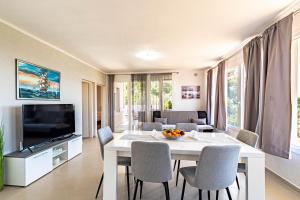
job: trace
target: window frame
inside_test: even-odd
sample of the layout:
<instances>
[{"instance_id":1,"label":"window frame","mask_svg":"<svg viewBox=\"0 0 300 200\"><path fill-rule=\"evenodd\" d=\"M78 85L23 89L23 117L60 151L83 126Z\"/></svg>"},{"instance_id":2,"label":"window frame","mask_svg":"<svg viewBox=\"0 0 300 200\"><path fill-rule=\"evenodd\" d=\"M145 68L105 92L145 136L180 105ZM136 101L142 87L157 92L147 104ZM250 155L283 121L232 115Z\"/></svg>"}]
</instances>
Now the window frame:
<instances>
[{"instance_id":1,"label":"window frame","mask_svg":"<svg viewBox=\"0 0 300 200\"><path fill-rule=\"evenodd\" d=\"M169 99L173 105L173 98L172 100L173 94L173 84L172 79L166 79L162 77L157 79L151 80L150 78L150 87L149 91L150 99L150 109L151 111L158 110L172 110L172 108L170 109L165 109L164 102L165 104L165 100L164 87L164 83L165 81L169 81L170 82L171 90L171 98ZM157 99L158 97L159 105L160 105L158 109L153 109L152 104L152 92L151 94L152 86L152 82L158 82L158 94L159 92Z\"/></svg>"},{"instance_id":2,"label":"window frame","mask_svg":"<svg viewBox=\"0 0 300 200\"><path fill-rule=\"evenodd\" d=\"M300 138L298 135L298 98L300 98L300 92L298 92L300 85L300 69L299 71L300 63L300 53L299 49L300 45L300 35L297 35L299 36L293 38L292 43L292 48L291 52L292 57L291 62L292 60L291 69L291 96L292 108L292 112L291 141L291 150L292 152L300 155Z\"/></svg>"},{"instance_id":3,"label":"window frame","mask_svg":"<svg viewBox=\"0 0 300 200\"><path fill-rule=\"evenodd\" d=\"M244 110L245 82L245 68L243 63L241 63L237 65L226 66L225 71L225 96L226 114L226 128L229 129L239 129L243 127L244 121L244 117L243 119L244 114ZM239 88L238 95L239 101L238 122L238 126L228 123L228 92L227 94L228 88L228 74L230 69L234 69L232 68L239 68Z\"/></svg>"}]
</instances>

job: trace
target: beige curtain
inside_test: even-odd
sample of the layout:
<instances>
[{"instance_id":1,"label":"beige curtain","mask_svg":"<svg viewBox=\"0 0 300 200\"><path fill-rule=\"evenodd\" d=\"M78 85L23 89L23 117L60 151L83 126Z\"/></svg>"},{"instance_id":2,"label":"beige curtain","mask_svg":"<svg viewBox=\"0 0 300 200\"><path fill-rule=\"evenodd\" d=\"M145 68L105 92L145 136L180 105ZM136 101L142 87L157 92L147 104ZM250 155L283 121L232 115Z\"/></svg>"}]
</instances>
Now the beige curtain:
<instances>
[{"instance_id":1,"label":"beige curtain","mask_svg":"<svg viewBox=\"0 0 300 200\"><path fill-rule=\"evenodd\" d=\"M225 91L225 61L223 61L218 64L217 82L216 87L215 107L214 122L215 127L218 129L222 130L226 130L226 118Z\"/></svg>"},{"instance_id":2,"label":"beige curtain","mask_svg":"<svg viewBox=\"0 0 300 200\"><path fill-rule=\"evenodd\" d=\"M213 71L211 68L209 71L208 69L207 76L207 114L208 124L211 124L211 119L212 105L211 107L212 101L212 81Z\"/></svg>"},{"instance_id":3,"label":"beige curtain","mask_svg":"<svg viewBox=\"0 0 300 200\"><path fill-rule=\"evenodd\" d=\"M291 127L291 51L292 27L293 13L270 27L263 33L263 45L264 49L263 52L264 56L263 69L264 73L263 75L265 80L263 84L264 86L264 97L262 121L261 140L261 148L267 153L285 158L289 158L290 149Z\"/></svg>"},{"instance_id":4,"label":"beige curtain","mask_svg":"<svg viewBox=\"0 0 300 200\"><path fill-rule=\"evenodd\" d=\"M260 86L260 77L261 73L260 73L262 61L261 52L261 37L257 37L252 40L246 45L244 46L243 50L243 54L246 74L246 78L245 85L246 85L245 92L245 97L244 118L244 129L246 129L255 132L256 130L259 113Z\"/></svg>"}]
</instances>

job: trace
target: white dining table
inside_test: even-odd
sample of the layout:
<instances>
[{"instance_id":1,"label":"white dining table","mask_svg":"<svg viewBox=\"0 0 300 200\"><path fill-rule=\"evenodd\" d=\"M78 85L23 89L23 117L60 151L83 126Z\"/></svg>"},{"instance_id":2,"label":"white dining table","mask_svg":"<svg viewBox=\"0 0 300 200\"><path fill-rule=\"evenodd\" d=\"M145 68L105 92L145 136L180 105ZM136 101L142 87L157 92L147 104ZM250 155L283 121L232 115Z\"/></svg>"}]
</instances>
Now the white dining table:
<instances>
[{"instance_id":1,"label":"white dining table","mask_svg":"<svg viewBox=\"0 0 300 200\"><path fill-rule=\"evenodd\" d=\"M246 200L265 200L265 154L261 151L238 141L234 138L225 133L217 133L211 132L207 133L199 132L194 132L186 133L183 137L176 140L169 140L164 137L161 132L153 131L126 131L115 135L115 139L104 146L104 185L103 200L118 200L118 194L117 188L118 178L118 172L117 157L122 156L131 157L131 145L132 141L161 142L167 143L169 145L171 153L171 158L175 160L182 160L197 161L202 150L205 146L214 145L228 145L237 144L241 146L240 156L240 160L246 164L247 175L246 178Z\"/></svg>"}]
</instances>

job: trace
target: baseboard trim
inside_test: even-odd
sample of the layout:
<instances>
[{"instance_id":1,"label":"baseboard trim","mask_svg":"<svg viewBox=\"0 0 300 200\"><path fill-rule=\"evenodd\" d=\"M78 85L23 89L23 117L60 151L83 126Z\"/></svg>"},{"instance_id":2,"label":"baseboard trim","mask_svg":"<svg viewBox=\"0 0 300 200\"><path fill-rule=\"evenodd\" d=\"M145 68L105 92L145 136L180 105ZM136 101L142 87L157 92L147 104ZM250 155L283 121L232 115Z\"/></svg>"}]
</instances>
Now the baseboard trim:
<instances>
[{"instance_id":1,"label":"baseboard trim","mask_svg":"<svg viewBox=\"0 0 300 200\"><path fill-rule=\"evenodd\" d=\"M283 178L275 172L267 168L265 168L267 172L271 173L272 174L282 181L283 182L289 186L293 189L300 193L300 188L299 188L295 185Z\"/></svg>"}]
</instances>

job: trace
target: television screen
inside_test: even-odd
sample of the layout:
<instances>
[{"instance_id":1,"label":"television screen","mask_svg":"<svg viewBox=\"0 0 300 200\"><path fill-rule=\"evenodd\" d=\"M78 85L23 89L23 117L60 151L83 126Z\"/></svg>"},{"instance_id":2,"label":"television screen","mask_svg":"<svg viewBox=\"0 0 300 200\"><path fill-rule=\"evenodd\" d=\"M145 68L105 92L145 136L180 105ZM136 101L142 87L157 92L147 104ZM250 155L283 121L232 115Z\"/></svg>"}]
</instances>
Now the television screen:
<instances>
[{"instance_id":1,"label":"television screen","mask_svg":"<svg viewBox=\"0 0 300 200\"><path fill-rule=\"evenodd\" d=\"M23 125L23 146L24 148L36 145L57 138L74 133L75 131L75 125L74 106L71 104L40 104L36 105L22 105Z\"/></svg>"}]
</instances>

